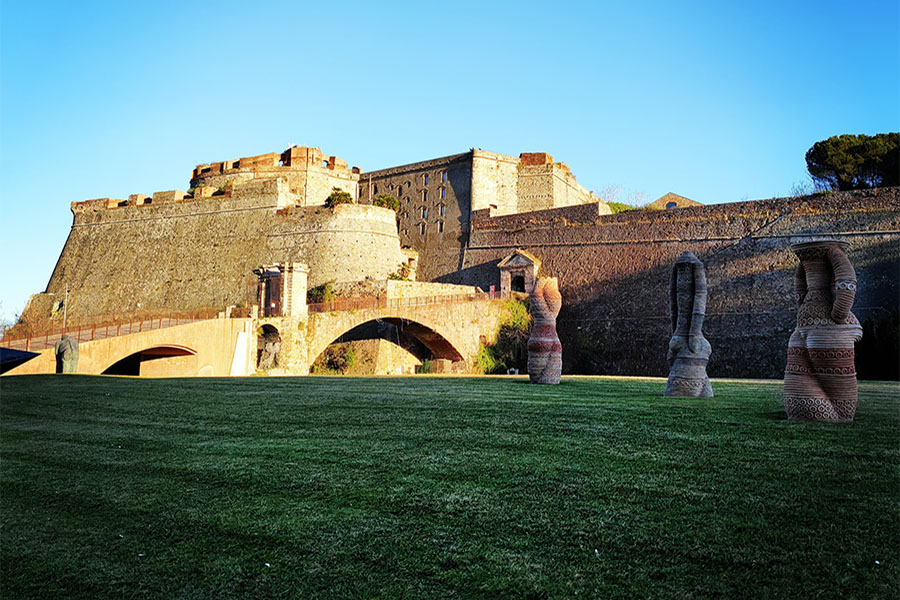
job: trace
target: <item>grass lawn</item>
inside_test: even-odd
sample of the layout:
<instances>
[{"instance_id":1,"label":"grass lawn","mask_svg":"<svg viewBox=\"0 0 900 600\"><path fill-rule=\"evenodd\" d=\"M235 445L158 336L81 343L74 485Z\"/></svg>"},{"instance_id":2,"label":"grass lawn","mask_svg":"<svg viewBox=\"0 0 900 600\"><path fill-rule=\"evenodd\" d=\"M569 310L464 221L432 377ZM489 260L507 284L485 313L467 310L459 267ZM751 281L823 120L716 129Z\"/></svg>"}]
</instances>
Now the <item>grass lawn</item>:
<instances>
[{"instance_id":1,"label":"grass lawn","mask_svg":"<svg viewBox=\"0 0 900 600\"><path fill-rule=\"evenodd\" d=\"M566 378L559 387L529 386L523 378L277 378L150 380L77 376L32 376L1 379L0 393L0 597L133 598L574 598L897 598L900 593L900 398L896 384L861 383L858 419L852 424L792 424L783 419L780 382L715 381L715 399L662 398L664 379Z\"/></svg>"}]
</instances>

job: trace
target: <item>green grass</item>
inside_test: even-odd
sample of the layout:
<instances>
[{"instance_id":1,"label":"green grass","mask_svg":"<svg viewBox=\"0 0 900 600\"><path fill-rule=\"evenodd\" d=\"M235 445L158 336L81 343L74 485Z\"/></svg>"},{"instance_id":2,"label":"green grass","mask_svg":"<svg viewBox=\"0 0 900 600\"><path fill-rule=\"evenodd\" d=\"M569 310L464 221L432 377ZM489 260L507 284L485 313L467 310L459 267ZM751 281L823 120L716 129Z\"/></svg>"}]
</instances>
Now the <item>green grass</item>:
<instances>
[{"instance_id":1,"label":"green grass","mask_svg":"<svg viewBox=\"0 0 900 600\"><path fill-rule=\"evenodd\" d=\"M527 385L522 378L302 378L147 380L68 376L31 376L0 380L0 597L133 598L478 598L658 597L663 598L896 598L900 592L900 406L897 384L862 384L858 419L852 424L792 424L783 419L778 382L714 382L716 399L662 398L664 380L572 378L555 387Z\"/></svg>"}]
</instances>

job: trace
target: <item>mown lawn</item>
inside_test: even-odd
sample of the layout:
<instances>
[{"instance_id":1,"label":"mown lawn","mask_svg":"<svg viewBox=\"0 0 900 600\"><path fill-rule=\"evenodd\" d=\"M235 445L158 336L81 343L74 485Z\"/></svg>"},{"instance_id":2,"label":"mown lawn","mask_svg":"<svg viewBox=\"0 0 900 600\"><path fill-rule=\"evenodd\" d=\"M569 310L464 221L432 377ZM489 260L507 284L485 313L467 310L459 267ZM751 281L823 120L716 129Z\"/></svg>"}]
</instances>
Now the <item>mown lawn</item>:
<instances>
[{"instance_id":1,"label":"mown lawn","mask_svg":"<svg viewBox=\"0 0 900 600\"><path fill-rule=\"evenodd\" d=\"M664 380L569 378L558 387L530 386L522 378L286 378L147 380L73 376L36 376L0 379L0 598L135 598L572 598L654 597L741 598L896 598L900 592L900 397L897 384L863 384L857 421L851 424L792 424L783 419L779 382L714 382L716 399L692 400L663 398Z\"/></svg>"}]
</instances>

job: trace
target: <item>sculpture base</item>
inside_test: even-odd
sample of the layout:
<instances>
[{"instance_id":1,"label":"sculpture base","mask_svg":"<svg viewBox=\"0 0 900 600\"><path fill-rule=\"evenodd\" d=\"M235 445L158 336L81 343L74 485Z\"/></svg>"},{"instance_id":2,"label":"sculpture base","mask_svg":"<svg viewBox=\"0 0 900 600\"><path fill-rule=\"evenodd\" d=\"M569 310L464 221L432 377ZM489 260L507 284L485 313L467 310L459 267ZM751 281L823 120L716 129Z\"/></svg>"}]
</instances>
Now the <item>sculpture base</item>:
<instances>
[{"instance_id":1,"label":"sculpture base","mask_svg":"<svg viewBox=\"0 0 900 600\"><path fill-rule=\"evenodd\" d=\"M832 422L852 422L854 418L857 402L848 400L842 403L834 403L824 398L818 397L785 396L784 405L788 420L803 421Z\"/></svg>"},{"instance_id":2,"label":"sculpture base","mask_svg":"<svg viewBox=\"0 0 900 600\"><path fill-rule=\"evenodd\" d=\"M701 397L705 398L714 396L709 378L697 379L690 379L679 377L675 377L670 375L667 382L667 386L664 395L671 397Z\"/></svg>"}]
</instances>

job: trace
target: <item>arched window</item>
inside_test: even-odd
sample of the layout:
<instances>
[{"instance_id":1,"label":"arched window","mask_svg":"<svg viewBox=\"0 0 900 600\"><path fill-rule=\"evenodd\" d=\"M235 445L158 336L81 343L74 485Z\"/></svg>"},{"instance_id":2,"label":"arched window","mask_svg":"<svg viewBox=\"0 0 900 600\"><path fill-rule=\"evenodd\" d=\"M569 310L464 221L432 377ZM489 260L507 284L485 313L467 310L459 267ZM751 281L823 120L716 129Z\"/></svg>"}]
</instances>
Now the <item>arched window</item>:
<instances>
[{"instance_id":1,"label":"arched window","mask_svg":"<svg viewBox=\"0 0 900 600\"><path fill-rule=\"evenodd\" d=\"M665 207L666 209L670 209L677 208L677 202L671 201L667 203Z\"/></svg>"}]
</instances>

